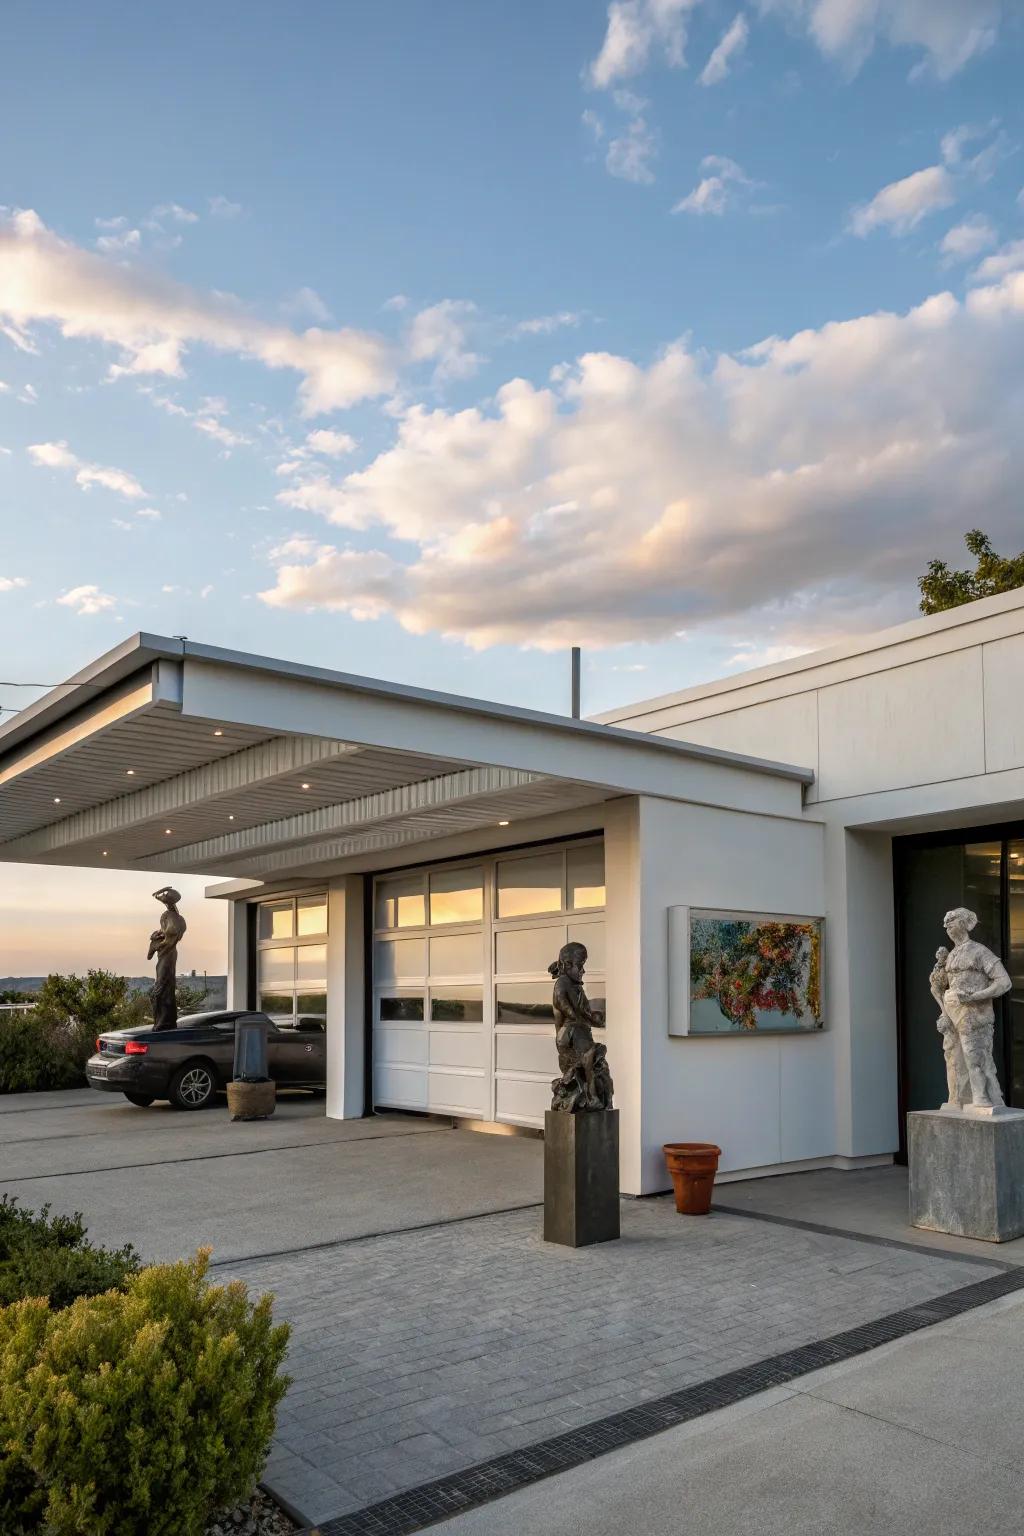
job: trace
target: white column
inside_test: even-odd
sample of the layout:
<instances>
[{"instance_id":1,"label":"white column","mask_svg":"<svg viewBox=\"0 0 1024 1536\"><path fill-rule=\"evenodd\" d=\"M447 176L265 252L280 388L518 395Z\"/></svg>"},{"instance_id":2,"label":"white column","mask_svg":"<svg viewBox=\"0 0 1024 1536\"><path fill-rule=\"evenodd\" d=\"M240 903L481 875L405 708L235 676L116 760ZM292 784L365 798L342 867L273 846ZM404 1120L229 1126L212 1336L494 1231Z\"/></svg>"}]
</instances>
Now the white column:
<instances>
[{"instance_id":1,"label":"white column","mask_svg":"<svg viewBox=\"0 0 1024 1536\"><path fill-rule=\"evenodd\" d=\"M244 901L229 901L227 949L228 963L226 1006L230 1009L244 1009L250 1006L248 994L249 956L248 933L248 904ZM252 999L250 1004L256 1007L256 1000Z\"/></svg>"},{"instance_id":2,"label":"white column","mask_svg":"<svg viewBox=\"0 0 1024 1536\"><path fill-rule=\"evenodd\" d=\"M620 1154L620 1187L623 1194L638 1195L644 1192L642 1158L643 1125L642 1104L642 1019L643 981L641 963L641 864L639 805L635 796L611 803L606 809L605 830L606 899L606 956L608 1028L608 1058L614 1084L614 1103L619 1112Z\"/></svg>"},{"instance_id":3,"label":"white column","mask_svg":"<svg viewBox=\"0 0 1024 1536\"><path fill-rule=\"evenodd\" d=\"M329 1118L359 1118L365 1111L364 1073L365 1067L365 990L363 880L358 876L344 876L330 881L328 895L327 1020L327 1086L326 1113Z\"/></svg>"},{"instance_id":4,"label":"white column","mask_svg":"<svg viewBox=\"0 0 1024 1536\"><path fill-rule=\"evenodd\" d=\"M835 824L828 827L828 876L830 925L827 940L826 1006L837 1036L836 1077L837 1153L853 1157L895 1152L899 1141L894 909L891 840L885 833L854 832Z\"/></svg>"}]
</instances>

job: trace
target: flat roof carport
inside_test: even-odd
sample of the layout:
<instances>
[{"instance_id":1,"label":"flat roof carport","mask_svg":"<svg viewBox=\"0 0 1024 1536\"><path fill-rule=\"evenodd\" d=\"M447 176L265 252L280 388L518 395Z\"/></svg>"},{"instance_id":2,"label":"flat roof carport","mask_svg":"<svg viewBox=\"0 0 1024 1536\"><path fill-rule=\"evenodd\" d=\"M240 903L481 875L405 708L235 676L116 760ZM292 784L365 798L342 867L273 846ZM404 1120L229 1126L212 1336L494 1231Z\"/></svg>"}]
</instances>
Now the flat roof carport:
<instances>
[{"instance_id":1,"label":"flat roof carport","mask_svg":"<svg viewBox=\"0 0 1024 1536\"><path fill-rule=\"evenodd\" d=\"M148 634L138 634L0 727L0 860L278 878L311 863L435 839L460 831L570 810L623 795L650 795L781 815L799 815L810 771L589 722L439 693Z\"/></svg>"}]
</instances>

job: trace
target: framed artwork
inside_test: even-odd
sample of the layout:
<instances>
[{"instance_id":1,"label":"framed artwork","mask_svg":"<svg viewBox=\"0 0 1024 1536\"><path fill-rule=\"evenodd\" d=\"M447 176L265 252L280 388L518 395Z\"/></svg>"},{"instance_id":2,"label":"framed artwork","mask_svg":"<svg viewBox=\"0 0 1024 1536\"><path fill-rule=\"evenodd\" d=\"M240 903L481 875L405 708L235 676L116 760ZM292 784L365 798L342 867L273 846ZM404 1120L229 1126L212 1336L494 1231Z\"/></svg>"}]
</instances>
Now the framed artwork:
<instances>
[{"instance_id":1,"label":"framed artwork","mask_svg":"<svg viewBox=\"0 0 1024 1536\"><path fill-rule=\"evenodd\" d=\"M697 1036L734 1036L815 1032L824 1028L822 992L823 964L823 918L775 914L714 911L688 908L670 908L670 1034Z\"/></svg>"}]
</instances>

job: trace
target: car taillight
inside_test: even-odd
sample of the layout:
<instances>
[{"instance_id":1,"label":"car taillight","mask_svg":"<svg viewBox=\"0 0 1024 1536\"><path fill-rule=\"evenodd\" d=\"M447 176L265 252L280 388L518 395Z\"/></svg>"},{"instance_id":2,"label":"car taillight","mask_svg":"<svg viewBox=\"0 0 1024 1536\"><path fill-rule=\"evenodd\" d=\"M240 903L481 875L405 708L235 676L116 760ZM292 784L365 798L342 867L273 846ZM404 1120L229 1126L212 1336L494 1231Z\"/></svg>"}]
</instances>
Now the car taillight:
<instances>
[{"instance_id":1,"label":"car taillight","mask_svg":"<svg viewBox=\"0 0 1024 1536\"><path fill-rule=\"evenodd\" d=\"M148 1044L142 1042L130 1040L126 1042L125 1049L125 1054L145 1054L148 1050Z\"/></svg>"}]
</instances>

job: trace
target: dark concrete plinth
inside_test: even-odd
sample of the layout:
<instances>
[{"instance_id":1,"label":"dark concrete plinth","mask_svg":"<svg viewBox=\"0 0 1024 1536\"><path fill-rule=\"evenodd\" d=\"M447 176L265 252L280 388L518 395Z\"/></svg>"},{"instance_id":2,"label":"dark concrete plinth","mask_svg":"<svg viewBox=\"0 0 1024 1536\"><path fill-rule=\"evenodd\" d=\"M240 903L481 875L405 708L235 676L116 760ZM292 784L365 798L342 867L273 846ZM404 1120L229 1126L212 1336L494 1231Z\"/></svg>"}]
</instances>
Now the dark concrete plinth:
<instances>
[{"instance_id":1,"label":"dark concrete plinth","mask_svg":"<svg viewBox=\"0 0 1024 1536\"><path fill-rule=\"evenodd\" d=\"M618 1112L613 1110L572 1113L548 1110L545 1116L544 1183L544 1240L576 1248L620 1237Z\"/></svg>"},{"instance_id":2,"label":"dark concrete plinth","mask_svg":"<svg viewBox=\"0 0 1024 1536\"><path fill-rule=\"evenodd\" d=\"M967 1114L933 1111L908 1113L908 1152L911 1225L924 1229L995 1242L1009 1241L1024 1234L1024 1112L1006 1112L982 1119Z\"/></svg>"}]
</instances>

